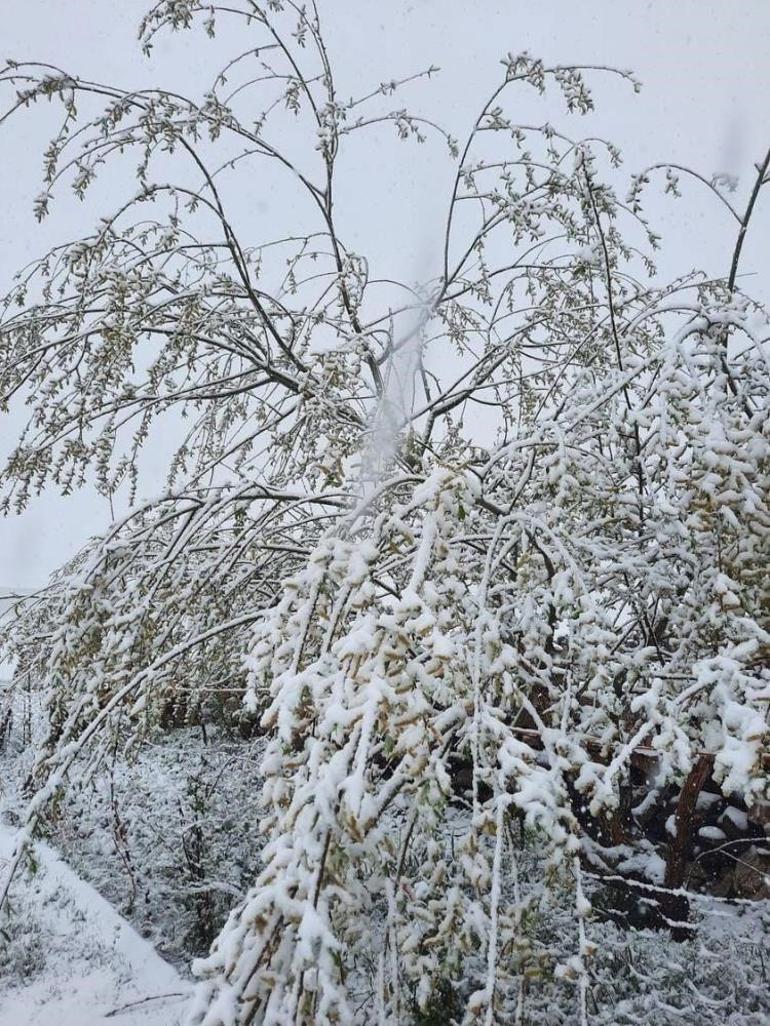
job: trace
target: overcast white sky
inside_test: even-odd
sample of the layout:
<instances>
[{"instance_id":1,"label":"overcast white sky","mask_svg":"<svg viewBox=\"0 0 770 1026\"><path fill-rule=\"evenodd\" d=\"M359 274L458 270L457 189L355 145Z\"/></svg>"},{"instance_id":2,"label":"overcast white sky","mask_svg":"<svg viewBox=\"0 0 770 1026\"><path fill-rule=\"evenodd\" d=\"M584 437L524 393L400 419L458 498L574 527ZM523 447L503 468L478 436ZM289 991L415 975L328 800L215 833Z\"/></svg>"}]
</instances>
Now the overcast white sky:
<instances>
[{"instance_id":1,"label":"overcast white sky","mask_svg":"<svg viewBox=\"0 0 770 1026\"><path fill-rule=\"evenodd\" d=\"M446 0L319 0L341 95L356 94L369 86L437 63L443 72L397 101L435 117L456 136L463 137L501 73L500 57L526 49L548 60L610 64L634 70L646 86L639 97L613 84L597 90L599 128L622 148L629 171L663 158L691 165L708 175L721 170L741 174L741 194L751 185L751 166L770 146L770 4L765 0L511 0L504 2ZM126 86L166 86L196 96L210 84L214 53L200 33L182 35L158 45L150 61L142 57L136 45L136 28L146 0L2 0L4 58L49 60L74 74ZM371 255L388 276L415 281L431 274L431 254L444 211L452 169L439 147L404 147L389 138L368 136L368 144L352 148L345 171L343 226L355 249ZM12 121L1 133L0 292L5 292L13 272L56 241L87 230L102 211L103 195L84 207L65 201L41 227L31 218L31 200L40 190L40 157L49 124L45 111ZM22 516L0 521L0 585L36 587L92 534L105 528L108 512L104 501L89 492L64 499L49 493L35 501ZM735 228L706 196L694 193L680 205L661 199L649 209L669 244L666 258L678 272L703 265L712 273L725 273ZM744 258L744 270L767 269L770 210L761 211ZM0 452L9 446L15 421L0 422ZM244 200L244 219L263 209L263 204ZM366 188L377 185L377 203Z\"/></svg>"}]
</instances>

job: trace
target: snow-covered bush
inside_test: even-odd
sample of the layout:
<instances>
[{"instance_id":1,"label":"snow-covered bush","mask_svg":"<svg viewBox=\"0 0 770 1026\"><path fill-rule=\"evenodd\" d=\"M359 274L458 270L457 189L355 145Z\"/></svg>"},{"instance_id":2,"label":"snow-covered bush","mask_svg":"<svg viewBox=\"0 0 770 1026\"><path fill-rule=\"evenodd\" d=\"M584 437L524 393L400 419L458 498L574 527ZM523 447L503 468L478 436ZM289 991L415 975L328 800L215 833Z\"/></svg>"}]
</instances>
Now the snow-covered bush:
<instances>
[{"instance_id":1,"label":"snow-covered bush","mask_svg":"<svg viewBox=\"0 0 770 1026\"><path fill-rule=\"evenodd\" d=\"M50 838L70 863L113 904L165 955L181 965L205 952L223 924L230 908L245 892L255 874L259 848L252 842L253 795L258 788L258 752L239 742L237 746L213 731L204 745L198 730L182 729L156 739L128 763L117 759L87 786L70 790L62 799L56 820L50 826Z\"/></svg>"},{"instance_id":2,"label":"snow-covered bush","mask_svg":"<svg viewBox=\"0 0 770 1026\"><path fill-rule=\"evenodd\" d=\"M622 72L545 64L527 54L506 57L500 83L463 144L407 111L379 106L399 82L352 100L338 90L315 8L247 0L219 13L252 27L256 39L197 102L163 90L133 94L29 65L9 65L2 76L23 108L46 96L62 102L65 122L49 150L40 217L67 178L79 196L115 152L137 154L138 190L91 235L55 251L18 280L2 319L2 393L32 406L30 424L3 473L5 509L23 508L30 493L52 482L67 491L91 475L110 498L128 489L131 507L49 591L11 639L21 670L42 688L51 723L13 869L69 777L92 778L118 749L136 752L164 726L205 723L212 701L228 729L266 734L260 796L246 801L261 867L204 961L190 1022L203 1026L439 1022L609 1021L613 1001L628 1019L664 1022L668 988L685 992L696 921L686 887L697 853L730 849L697 814L700 793L721 793L745 817L768 798L765 751L770 690L770 332L765 312L737 287L742 244L770 165L768 152L743 211L712 185L738 225L727 279L695 274L661 285L649 255L658 242L642 214L646 171L621 192L620 154L613 143L566 134L594 106L587 77ZM366 257L347 249L338 231L337 167L351 133L391 126L404 138L443 137L455 162L439 277L416 288L371 277ZM313 213L300 233L255 241L228 213L234 192L262 162L282 170ZM664 959L621 991L608 981L636 944L615 924L623 912L683 937L679 976ZM167 492L149 504L135 501L141 449L183 414L193 426L170 463ZM214 35L216 10L196 0L163 0L144 20L143 40L202 21ZM566 126L518 124L511 114L524 90L562 97ZM750 970L744 1024L763 1014ZM297 118L282 147L278 111ZM79 114L97 99L108 106L91 120ZM717 976L708 962L702 981L709 994Z\"/></svg>"},{"instance_id":3,"label":"snow-covered bush","mask_svg":"<svg viewBox=\"0 0 770 1026\"><path fill-rule=\"evenodd\" d=\"M0 922L0 986L4 989L35 977L42 971L45 965L46 946L41 923L29 915L24 897L20 896L5 909Z\"/></svg>"}]
</instances>

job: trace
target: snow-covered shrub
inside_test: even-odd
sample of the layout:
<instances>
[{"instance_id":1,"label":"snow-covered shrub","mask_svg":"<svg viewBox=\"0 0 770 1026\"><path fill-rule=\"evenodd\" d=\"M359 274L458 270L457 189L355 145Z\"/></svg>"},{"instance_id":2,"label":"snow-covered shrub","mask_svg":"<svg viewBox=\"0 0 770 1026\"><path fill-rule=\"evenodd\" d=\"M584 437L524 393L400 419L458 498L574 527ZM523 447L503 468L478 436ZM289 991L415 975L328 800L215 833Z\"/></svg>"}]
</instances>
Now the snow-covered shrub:
<instances>
[{"instance_id":1,"label":"snow-covered shrub","mask_svg":"<svg viewBox=\"0 0 770 1026\"><path fill-rule=\"evenodd\" d=\"M150 743L129 762L115 759L107 772L63 797L50 837L72 866L112 902L166 956L181 964L204 952L221 927L232 904L244 894L256 870L259 849L253 842L253 795L259 786L257 770L259 750L231 742L212 731L204 745L199 730L177 730Z\"/></svg>"},{"instance_id":2,"label":"snow-covered shrub","mask_svg":"<svg viewBox=\"0 0 770 1026\"><path fill-rule=\"evenodd\" d=\"M244 894L256 871L260 845L253 843L259 824L254 821L254 796L259 790L260 743L248 743L213 726L204 734L199 727L159 732L128 758L116 751L102 771L80 779L78 785L60 794L41 831L79 875L93 885L169 959L183 965L207 950L233 903ZM7 824L16 823L25 801L19 791L28 779L32 758L19 730L12 734L0 760L4 785L3 802ZM15 933L24 888L16 888L8 923ZM41 719L39 706L33 717L37 728ZM34 740L40 744L39 729Z\"/></svg>"},{"instance_id":3,"label":"snow-covered shrub","mask_svg":"<svg viewBox=\"0 0 770 1026\"><path fill-rule=\"evenodd\" d=\"M630 1017L679 1014L699 930L693 865L720 842L698 816L699 795L718 792L746 814L767 799L767 701L770 696L770 360L768 316L737 287L742 244L770 165L768 152L741 212L713 185L738 224L727 278L695 273L664 285L650 260L657 240L642 214L644 172L620 193L620 155L613 143L571 132L594 107L586 70L508 54L500 82L462 145L419 116L377 105L400 85L392 82L359 99L341 99L315 9L249 0L222 13L249 23L260 42L231 62L199 103L171 92L130 93L13 63L3 73L21 108L46 97L62 101L65 122L49 153L41 217L67 175L79 196L113 151L137 153L139 191L92 233L27 270L9 297L2 325L2 393L31 405L30 424L3 473L5 509L19 508L49 481L69 490L93 472L104 495L129 498L130 508L53 587L11 640L22 672L42 689L51 727L34 766L35 793L10 873L20 861L25 840L60 804L65 781L96 779L115 753L137 753L163 731L205 722L212 702L223 728L266 735L260 794L242 800L250 828L236 828L260 859L255 878L196 971L201 979L190 1021L198 1026L432 1023L443 1012L456 1023L608 1021L613 1001ZM405 139L442 133L455 167L437 276L417 289L371 275L367 258L346 248L338 228L337 164L351 133L391 126ZM266 160L309 202L311 224L266 241L230 219L228 197ZM175 414L191 417L191 431L170 463L167 491L150 504L135 501L141 449ZM622 990L609 982L637 941L615 922L646 920L684 939L679 959L654 961ZM160 30L216 25L216 12L197 0L163 0L142 26L147 47ZM197 881L223 810L201 815L201 781L186 796L194 824L180 852ZM526 93L562 100L565 125L512 120ZM278 112L287 108L310 147L279 146ZM753 961L745 985L745 1023L762 1013ZM73 97L87 109L97 96L108 107L83 125ZM700 1022L725 1010L720 997L699 1004ZM703 990L713 993L714 964L704 961ZM195 915L213 924L205 888ZM622 899L605 909L605 894L619 885ZM253 97L267 94L256 120Z\"/></svg>"},{"instance_id":4,"label":"snow-covered shrub","mask_svg":"<svg viewBox=\"0 0 770 1026\"><path fill-rule=\"evenodd\" d=\"M14 900L6 905L0 915L0 987L4 990L30 980L42 972L45 966L46 950L46 942L41 923L29 913L23 893L18 895L14 894Z\"/></svg>"}]
</instances>

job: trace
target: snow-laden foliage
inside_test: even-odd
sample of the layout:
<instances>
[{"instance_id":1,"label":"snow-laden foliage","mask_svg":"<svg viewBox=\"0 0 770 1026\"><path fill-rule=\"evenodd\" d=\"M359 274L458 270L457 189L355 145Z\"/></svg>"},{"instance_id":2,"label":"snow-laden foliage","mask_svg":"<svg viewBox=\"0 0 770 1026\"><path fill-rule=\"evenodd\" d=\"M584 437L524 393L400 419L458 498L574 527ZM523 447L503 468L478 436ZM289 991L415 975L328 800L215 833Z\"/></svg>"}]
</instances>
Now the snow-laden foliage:
<instances>
[{"instance_id":1,"label":"snow-laden foliage","mask_svg":"<svg viewBox=\"0 0 770 1026\"><path fill-rule=\"evenodd\" d=\"M89 234L25 270L8 298L0 330L2 396L31 408L29 424L3 473L5 509L23 509L30 495L52 483L67 491L89 480L128 511L38 598L11 637L19 679L43 688L51 723L17 856L69 776L94 773L118 745L136 746L159 730L215 716L245 734L266 733L262 794L251 810L263 846L259 876L196 971L201 978L190 1021L201 1026L326 1023L529 1022L539 984L574 990L568 1022L598 1020L609 953L598 949L597 918L623 913L688 936L693 856L727 848L717 827L694 847L693 814L704 786L720 791L744 817L768 797L765 752L770 684L770 332L764 311L737 288L742 245L770 163L760 163L745 210L709 186L737 222L725 280L696 273L662 285L646 251L658 244L641 211L648 170L620 194L620 153L612 143L566 134L594 106L586 76L613 75L618 87L634 81L625 73L544 64L528 55L506 57L500 83L462 145L427 120L380 104L403 83L385 83L357 100L338 91L316 11L288 3L238 3L222 10L190 0L156 4L142 27L147 47L159 31L202 23L211 36L231 22L255 36L197 103L165 90L128 93L40 66L10 64L0 78L16 91L16 109L48 97L63 104L64 124L47 153L40 217L67 179L80 196L109 159L134 154L139 189ZM337 168L350 133L391 128L408 140L444 139L454 162L439 277L416 287L371 274L366 256L347 249L338 231ZM295 190L285 236L253 241L254 224L234 216L240 190L267 165ZM170 455L167 490L149 503L136 500L142 450L173 435L185 417L192 426ZM563 100L565 126L516 124L510 113L527 90ZM535 939L532 922L550 901L562 910L557 940ZM103 113L79 113L106 99Z\"/></svg>"}]
</instances>

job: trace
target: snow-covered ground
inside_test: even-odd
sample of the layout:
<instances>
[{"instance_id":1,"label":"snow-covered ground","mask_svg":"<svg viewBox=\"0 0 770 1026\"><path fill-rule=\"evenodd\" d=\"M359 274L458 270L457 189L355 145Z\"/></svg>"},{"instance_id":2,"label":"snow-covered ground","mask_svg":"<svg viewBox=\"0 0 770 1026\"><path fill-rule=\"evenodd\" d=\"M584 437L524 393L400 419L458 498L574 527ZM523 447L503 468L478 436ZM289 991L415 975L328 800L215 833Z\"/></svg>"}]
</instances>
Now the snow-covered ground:
<instances>
[{"instance_id":1,"label":"snow-covered ground","mask_svg":"<svg viewBox=\"0 0 770 1026\"><path fill-rule=\"evenodd\" d=\"M39 957L29 959L29 974L18 971L0 975L0 1026L175 1026L180 1022L190 985L126 922L102 896L67 867L48 846L38 843L35 849L36 873L16 880L13 902L24 923L19 935L12 939L15 944L39 949ZM15 829L0 823L0 861L6 862L12 853ZM11 938L0 936L0 946Z\"/></svg>"}]
</instances>

